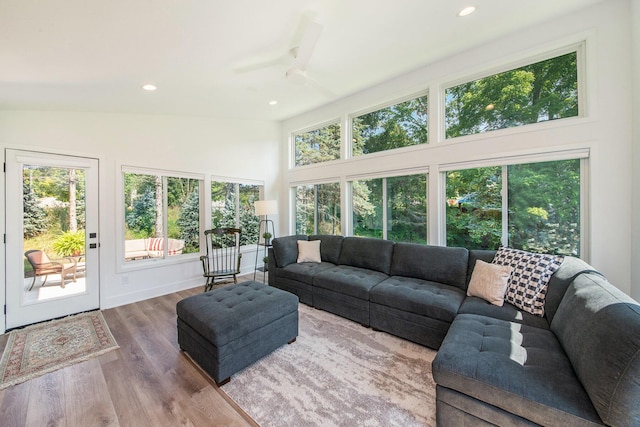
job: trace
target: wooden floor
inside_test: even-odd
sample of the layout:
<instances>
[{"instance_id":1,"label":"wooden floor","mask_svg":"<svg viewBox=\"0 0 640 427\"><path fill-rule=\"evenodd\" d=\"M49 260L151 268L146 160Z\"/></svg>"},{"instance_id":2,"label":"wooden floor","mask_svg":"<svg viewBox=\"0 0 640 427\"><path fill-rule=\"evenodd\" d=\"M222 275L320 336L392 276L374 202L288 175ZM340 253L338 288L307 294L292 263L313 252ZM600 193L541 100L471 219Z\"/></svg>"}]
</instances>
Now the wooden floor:
<instances>
[{"instance_id":1,"label":"wooden floor","mask_svg":"<svg viewBox=\"0 0 640 427\"><path fill-rule=\"evenodd\" d=\"M4 427L13 426L137 426L258 426L255 422L221 391L210 378L178 348L175 307L177 302L185 297L202 292L199 287L103 311L104 316L120 348L88 361L77 364L0 391L0 425ZM0 335L0 352L4 349L9 334Z\"/></svg>"}]
</instances>

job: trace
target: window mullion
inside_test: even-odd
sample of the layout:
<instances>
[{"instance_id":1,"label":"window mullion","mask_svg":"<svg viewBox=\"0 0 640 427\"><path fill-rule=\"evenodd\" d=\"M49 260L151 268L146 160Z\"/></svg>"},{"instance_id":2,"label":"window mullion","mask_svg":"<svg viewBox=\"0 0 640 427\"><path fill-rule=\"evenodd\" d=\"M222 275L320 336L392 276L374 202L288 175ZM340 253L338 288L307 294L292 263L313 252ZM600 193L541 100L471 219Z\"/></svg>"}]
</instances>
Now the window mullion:
<instances>
[{"instance_id":1,"label":"window mullion","mask_svg":"<svg viewBox=\"0 0 640 427\"><path fill-rule=\"evenodd\" d=\"M508 221L509 217L508 212L509 207L508 192L508 166L503 164L502 169L502 184L501 193L502 199L501 208L502 212L501 216L502 220L501 240L502 246L509 246L509 226Z\"/></svg>"},{"instance_id":2,"label":"window mullion","mask_svg":"<svg viewBox=\"0 0 640 427\"><path fill-rule=\"evenodd\" d=\"M387 179L386 177L382 179L382 218L383 234L382 238L386 240L387 238L388 227L387 225L388 215L387 210L388 210L387 187Z\"/></svg>"}]
</instances>

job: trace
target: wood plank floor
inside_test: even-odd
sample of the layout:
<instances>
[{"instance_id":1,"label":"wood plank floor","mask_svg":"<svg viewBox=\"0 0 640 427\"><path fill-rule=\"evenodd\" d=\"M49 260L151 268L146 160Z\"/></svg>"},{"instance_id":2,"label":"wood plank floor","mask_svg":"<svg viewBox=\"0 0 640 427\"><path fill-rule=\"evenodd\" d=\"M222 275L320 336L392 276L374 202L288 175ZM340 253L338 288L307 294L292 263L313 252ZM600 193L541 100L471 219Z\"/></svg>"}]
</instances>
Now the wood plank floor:
<instances>
[{"instance_id":1,"label":"wood plank floor","mask_svg":"<svg viewBox=\"0 0 640 427\"><path fill-rule=\"evenodd\" d=\"M104 316L120 348L88 361L76 364L0 391L0 425L4 427L15 426L66 426L70 427L111 426L258 426L255 422L221 391L209 377L178 348L177 339L175 305L182 298L202 292L202 286L187 290L103 311ZM2 334L0 338L0 351L4 350L9 334ZM241 279L253 279L252 274Z\"/></svg>"}]
</instances>

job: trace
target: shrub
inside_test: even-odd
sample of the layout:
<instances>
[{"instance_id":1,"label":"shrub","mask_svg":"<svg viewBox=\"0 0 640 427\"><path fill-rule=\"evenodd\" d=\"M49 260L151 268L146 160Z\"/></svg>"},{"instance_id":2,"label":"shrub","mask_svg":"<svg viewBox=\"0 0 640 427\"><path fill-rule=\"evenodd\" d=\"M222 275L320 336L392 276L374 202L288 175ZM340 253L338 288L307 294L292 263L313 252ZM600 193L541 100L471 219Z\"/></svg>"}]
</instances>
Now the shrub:
<instances>
[{"instance_id":1,"label":"shrub","mask_svg":"<svg viewBox=\"0 0 640 427\"><path fill-rule=\"evenodd\" d=\"M85 235L84 231L80 231L76 232L66 232L56 238L52 246L53 250L60 256L68 256L79 255L83 253L85 248Z\"/></svg>"}]
</instances>

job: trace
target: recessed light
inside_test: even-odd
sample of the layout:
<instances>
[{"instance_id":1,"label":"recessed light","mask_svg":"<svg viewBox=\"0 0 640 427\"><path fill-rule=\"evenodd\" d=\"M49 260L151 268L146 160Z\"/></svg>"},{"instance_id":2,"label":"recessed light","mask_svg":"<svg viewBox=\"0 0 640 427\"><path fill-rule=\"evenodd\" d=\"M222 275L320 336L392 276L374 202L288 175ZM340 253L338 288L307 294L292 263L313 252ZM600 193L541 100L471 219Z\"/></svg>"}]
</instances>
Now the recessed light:
<instances>
[{"instance_id":1,"label":"recessed light","mask_svg":"<svg viewBox=\"0 0 640 427\"><path fill-rule=\"evenodd\" d=\"M474 6L470 6L461 10L458 14L459 17L462 17L467 16L473 13L476 9Z\"/></svg>"},{"instance_id":2,"label":"recessed light","mask_svg":"<svg viewBox=\"0 0 640 427\"><path fill-rule=\"evenodd\" d=\"M277 100L273 100L269 102L269 105L274 106L278 104L278 101Z\"/></svg>"},{"instance_id":3,"label":"recessed light","mask_svg":"<svg viewBox=\"0 0 640 427\"><path fill-rule=\"evenodd\" d=\"M147 91L154 91L158 88L155 85L151 84L146 84L142 86L143 89Z\"/></svg>"}]
</instances>

